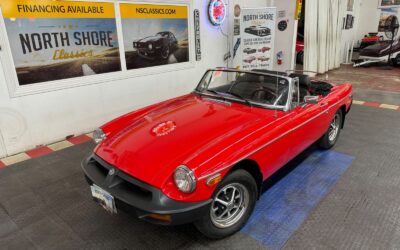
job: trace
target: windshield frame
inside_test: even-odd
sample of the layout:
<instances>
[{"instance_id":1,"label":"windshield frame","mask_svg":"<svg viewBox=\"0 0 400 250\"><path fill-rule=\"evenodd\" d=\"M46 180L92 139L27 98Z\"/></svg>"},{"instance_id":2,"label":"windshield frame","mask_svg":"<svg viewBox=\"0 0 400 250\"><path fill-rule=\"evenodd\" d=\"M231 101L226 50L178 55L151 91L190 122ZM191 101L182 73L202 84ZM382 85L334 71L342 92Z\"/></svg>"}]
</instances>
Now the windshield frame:
<instances>
[{"instance_id":1,"label":"windshield frame","mask_svg":"<svg viewBox=\"0 0 400 250\"><path fill-rule=\"evenodd\" d=\"M291 106L292 100L292 93L294 89L294 85L295 79L288 76L270 73L266 73L258 71L251 71L241 70L226 68L217 68L215 69L208 69L203 76L193 92L197 94L209 97L216 98L220 100L238 102L245 105L250 106L255 106L267 109L280 110L285 112L289 111ZM287 100L285 105L270 105L258 102L255 102L251 100L247 100L247 101L237 98L233 96L232 97L228 96L217 95L210 92L199 90L206 77L208 77L210 72L214 72L216 71L228 72L237 73L243 73L254 74L262 76L271 76L284 79L288 82L289 86L289 92Z\"/></svg>"}]
</instances>

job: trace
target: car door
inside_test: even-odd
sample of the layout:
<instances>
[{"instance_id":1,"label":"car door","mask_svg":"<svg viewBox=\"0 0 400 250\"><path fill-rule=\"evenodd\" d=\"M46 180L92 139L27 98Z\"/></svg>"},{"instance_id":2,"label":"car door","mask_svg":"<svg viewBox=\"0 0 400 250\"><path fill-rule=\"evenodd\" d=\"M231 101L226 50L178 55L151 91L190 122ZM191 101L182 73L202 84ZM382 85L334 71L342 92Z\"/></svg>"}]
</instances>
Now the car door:
<instances>
[{"instance_id":1,"label":"car door","mask_svg":"<svg viewBox=\"0 0 400 250\"><path fill-rule=\"evenodd\" d=\"M330 119L330 115L328 111L331 100L321 96L317 104L308 104L303 102L297 103L296 107L292 110L293 114L292 121L293 130L290 136L292 140L290 158L293 158L299 154L316 141L327 131L329 125Z\"/></svg>"}]
</instances>

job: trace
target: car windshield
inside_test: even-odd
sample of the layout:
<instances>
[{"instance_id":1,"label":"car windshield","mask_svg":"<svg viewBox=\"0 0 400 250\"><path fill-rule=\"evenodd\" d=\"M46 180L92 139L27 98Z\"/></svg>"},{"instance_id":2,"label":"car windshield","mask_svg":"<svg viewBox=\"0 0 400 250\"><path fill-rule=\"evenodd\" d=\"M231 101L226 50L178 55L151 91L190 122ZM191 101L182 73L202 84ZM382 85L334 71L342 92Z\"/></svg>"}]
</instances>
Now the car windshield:
<instances>
[{"instance_id":1,"label":"car windshield","mask_svg":"<svg viewBox=\"0 0 400 250\"><path fill-rule=\"evenodd\" d=\"M283 109L287 105L289 93L289 82L286 78L275 75L269 75L262 73L254 72L247 72L227 70L210 70L205 75L196 89L197 93L227 100L238 101L248 105L256 105L268 108L277 109Z\"/></svg>"},{"instance_id":2,"label":"car windshield","mask_svg":"<svg viewBox=\"0 0 400 250\"><path fill-rule=\"evenodd\" d=\"M168 37L168 33L157 33L156 36L163 37Z\"/></svg>"}]
</instances>

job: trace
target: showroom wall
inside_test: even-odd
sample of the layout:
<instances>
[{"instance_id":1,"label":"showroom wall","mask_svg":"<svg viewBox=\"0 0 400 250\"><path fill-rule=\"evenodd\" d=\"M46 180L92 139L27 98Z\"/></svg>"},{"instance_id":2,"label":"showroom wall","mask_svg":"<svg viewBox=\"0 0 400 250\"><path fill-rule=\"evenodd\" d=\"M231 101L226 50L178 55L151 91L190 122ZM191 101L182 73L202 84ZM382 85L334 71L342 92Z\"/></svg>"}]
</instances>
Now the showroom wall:
<instances>
[{"instance_id":1,"label":"showroom wall","mask_svg":"<svg viewBox=\"0 0 400 250\"><path fill-rule=\"evenodd\" d=\"M164 70L145 70L137 74L107 74L92 84L85 84L91 81L91 77L78 77L66 82L76 86L71 88L64 84L62 89L56 90L36 89L34 93L24 92L20 94L13 95L10 70L12 63L6 48L6 44L1 44L0 59L0 157L10 155L42 145L62 140L69 135L78 135L90 131L102 124L124 113L167 99L188 93L196 86L205 69L226 65L223 57L228 51L229 38L223 35L219 29L210 24L207 13L208 1L196 1L191 1L190 19L190 39L194 42L193 21L193 9L200 9L201 45L202 56L201 61L196 61L194 48L190 52L192 62L182 67L169 67ZM295 0L282 0L278 1L268 0L234 0L234 2L248 7L272 6L276 3L280 9L287 9L287 16L293 19L295 4ZM287 30L275 38L281 42L277 43L277 49L285 50L286 56L285 64L276 68L282 70L290 69L291 63L293 38L290 34L295 30L293 21ZM223 33L229 33L229 21L222 26ZM158 0L157 3L180 3L175 1ZM0 37L4 43L6 36L2 28ZM232 0L227 2L232 7ZM181 1L182 4L189 1Z\"/></svg>"},{"instance_id":2,"label":"showroom wall","mask_svg":"<svg viewBox=\"0 0 400 250\"><path fill-rule=\"evenodd\" d=\"M357 40L359 39L357 35L359 27L360 21L361 8L362 0L354 0L353 8L351 10L347 9L345 12L344 19L344 23L348 15L354 16L353 27L349 29L343 29L342 34L341 45L342 57L341 55L342 61L342 62L346 62L346 56L348 56L347 51L348 47L350 50L354 40L354 47L357 47ZM344 25L345 27L345 24L341 24Z\"/></svg>"},{"instance_id":3,"label":"showroom wall","mask_svg":"<svg viewBox=\"0 0 400 250\"><path fill-rule=\"evenodd\" d=\"M379 1L381 0L362 0L361 3L360 7L359 24L358 29L356 33L357 40L360 41L364 36L370 32L376 32L378 31L378 27L380 15L380 9L378 9Z\"/></svg>"}]
</instances>

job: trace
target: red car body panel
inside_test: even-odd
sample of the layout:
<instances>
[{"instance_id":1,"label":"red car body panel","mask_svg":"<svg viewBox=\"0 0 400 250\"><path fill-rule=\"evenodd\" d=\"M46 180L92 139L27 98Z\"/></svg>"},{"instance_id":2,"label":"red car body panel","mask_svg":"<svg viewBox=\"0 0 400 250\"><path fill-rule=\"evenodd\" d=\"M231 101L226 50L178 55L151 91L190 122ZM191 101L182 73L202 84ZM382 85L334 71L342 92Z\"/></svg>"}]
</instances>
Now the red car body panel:
<instances>
[{"instance_id":1,"label":"red car body panel","mask_svg":"<svg viewBox=\"0 0 400 250\"><path fill-rule=\"evenodd\" d=\"M227 103L194 94L190 94L147 107L123 116L103 126L102 130L107 134L107 138L95 148L95 153L105 161L126 173L161 190L165 195L177 201L190 202L207 200L212 196L215 186L210 187L206 185L207 178L219 173L224 176L234 164L242 160L251 160L258 164L264 180L266 179L318 139L327 131L330 122L338 109L343 108L347 111L350 107L352 88L348 83L338 86L334 86L328 96L321 98L319 104L309 105L285 112L253 107L238 103ZM183 164L192 169L197 179L197 188L192 194L181 193L176 187L173 181L173 174L176 168ZM154 133L154 129L161 124L172 121L176 125L173 129L169 129L165 135L160 136Z\"/></svg>"}]
</instances>

